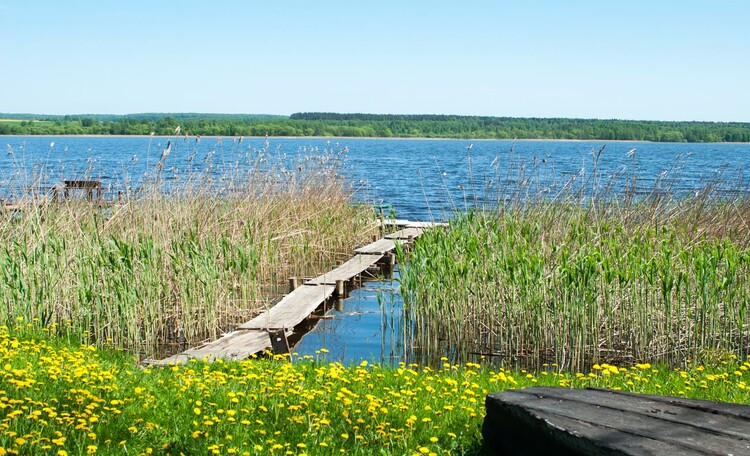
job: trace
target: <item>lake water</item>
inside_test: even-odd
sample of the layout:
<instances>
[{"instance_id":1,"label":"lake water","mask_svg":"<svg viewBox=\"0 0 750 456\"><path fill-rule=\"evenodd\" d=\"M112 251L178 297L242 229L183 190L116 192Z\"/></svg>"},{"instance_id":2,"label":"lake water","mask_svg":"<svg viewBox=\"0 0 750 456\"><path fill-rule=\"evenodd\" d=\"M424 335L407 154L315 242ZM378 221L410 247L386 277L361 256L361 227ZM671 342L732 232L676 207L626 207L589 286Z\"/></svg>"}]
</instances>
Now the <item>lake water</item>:
<instances>
[{"instance_id":1,"label":"lake water","mask_svg":"<svg viewBox=\"0 0 750 456\"><path fill-rule=\"evenodd\" d=\"M261 154L290 164L316 154L345 155L347 164L342 171L356 188L355 198L365 202L391 204L400 218L419 220L446 220L453 211L489 201L513 199L525 180L529 185L523 190L554 197L565 185L586 190L595 184L610 195L616 195L628 188L642 194L659 187L682 193L693 192L720 176L718 190L747 188L743 171L750 163L750 144L684 144L678 143L542 141L498 141L323 138L270 138L201 138L199 142L192 137L29 137L5 136L6 154L0 154L0 190L7 199L32 181L49 187L65 179L98 179L110 190L133 190L155 167L167 145L172 144L164 165L165 175L175 179L205 169L218 176L243 166Z\"/></svg>"},{"instance_id":2,"label":"lake water","mask_svg":"<svg viewBox=\"0 0 750 456\"><path fill-rule=\"evenodd\" d=\"M629 142L499 141L320 138L220 138L144 137L25 137L5 136L6 153L0 155L0 197L13 198L32 183L50 187L66 179L98 179L110 191L135 191L144 178L152 174L167 145L172 145L162 167L170 181L178 186L180 177L201 170L219 177L262 156L290 167L314 155L347 156L342 172L352 184L358 201L391 205L397 217L414 220L446 220L453 211L499 201L512 202L529 195L555 199L563 190L593 197L618 197L627 192L643 196L656 189L685 195L694 193L709 184L718 194L749 190L744 171L750 168L750 144L686 144ZM370 283L351 294L340 309L332 312L334 319L321 321L302 341L296 350L302 355L321 356L320 347L328 348L327 358L332 360L389 362L406 360L400 324L400 296L394 291L398 282Z\"/></svg>"}]
</instances>

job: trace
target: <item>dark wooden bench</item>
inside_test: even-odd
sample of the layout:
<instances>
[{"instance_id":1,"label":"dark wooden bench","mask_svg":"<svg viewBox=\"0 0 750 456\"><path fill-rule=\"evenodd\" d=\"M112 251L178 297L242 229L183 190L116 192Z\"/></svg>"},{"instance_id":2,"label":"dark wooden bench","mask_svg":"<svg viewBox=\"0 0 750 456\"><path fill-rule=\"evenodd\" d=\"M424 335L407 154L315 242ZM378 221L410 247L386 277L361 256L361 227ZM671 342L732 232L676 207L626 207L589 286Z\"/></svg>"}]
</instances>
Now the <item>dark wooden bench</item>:
<instances>
[{"instance_id":1,"label":"dark wooden bench","mask_svg":"<svg viewBox=\"0 0 750 456\"><path fill-rule=\"evenodd\" d=\"M95 180L63 180L64 185L63 190L65 198L69 198L69 190L85 190L87 200L92 201L94 200L94 190L96 193L96 201L101 200L101 190L102 186L101 181Z\"/></svg>"},{"instance_id":2,"label":"dark wooden bench","mask_svg":"<svg viewBox=\"0 0 750 456\"><path fill-rule=\"evenodd\" d=\"M486 397L486 416L483 427L485 445L489 454L520 455L750 455L750 406L673 397L636 394L603 389L573 389L546 387L536 387L491 394Z\"/></svg>"}]
</instances>

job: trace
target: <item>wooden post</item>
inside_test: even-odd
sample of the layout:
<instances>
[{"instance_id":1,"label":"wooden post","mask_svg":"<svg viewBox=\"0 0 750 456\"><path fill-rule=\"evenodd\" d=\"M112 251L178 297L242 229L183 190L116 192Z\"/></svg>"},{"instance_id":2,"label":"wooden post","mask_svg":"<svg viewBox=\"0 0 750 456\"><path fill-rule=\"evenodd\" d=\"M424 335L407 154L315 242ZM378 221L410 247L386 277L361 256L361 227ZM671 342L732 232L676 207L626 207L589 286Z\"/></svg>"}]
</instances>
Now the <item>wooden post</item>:
<instances>
[{"instance_id":1,"label":"wooden post","mask_svg":"<svg viewBox=\"0 0 750 456\"><path fill-rule=\"evenodd\" d=\"M344 298L342 297L338 297L334 302L334 309L339 312L343 312L344 310Z\"/></svg>"},{"instance_id":2,"label":"wooden post","mask_svg":"<svg viewBox=\"0 0 750 456\"><path fill-rule=\"evenodd\" d=\"M123 198L123 192L124 191L120 190L118 192L118 202L122 202Z\"/></svg>"},{"instance_id":3,"label":"wooden post","mask_svg":"<svg viewBox=\"0 0 750 456\"><path fill-rule=\"evenodd\" d=\"M271 342L272 350L273 354L277 355L280 354L287 354L291 351L286 336L285 331L283 328L279 330L269 330L268 334Z\"/></svg>"},{"instance_id":4,"label":"wooden post","mask_svg":"<svg viewBox=\"0 0 750 456\"><path fill-rule=\"evenodd\" d=\"M336 292L338 296L343 298L345 295L345 284L344 280L337 280L335 281L336 287Z\"/></svg>"},{"instance_id":5,"label":"wooden post","mask_svg":"<svg viewBox=\"0 0 750 456\"><path fill-rule=\"evenodd\" d=\"M289 280L289 291L290 293L297 289L299 285L298 278L296 277L290 277Z\"/></svg>"}]
</instances>

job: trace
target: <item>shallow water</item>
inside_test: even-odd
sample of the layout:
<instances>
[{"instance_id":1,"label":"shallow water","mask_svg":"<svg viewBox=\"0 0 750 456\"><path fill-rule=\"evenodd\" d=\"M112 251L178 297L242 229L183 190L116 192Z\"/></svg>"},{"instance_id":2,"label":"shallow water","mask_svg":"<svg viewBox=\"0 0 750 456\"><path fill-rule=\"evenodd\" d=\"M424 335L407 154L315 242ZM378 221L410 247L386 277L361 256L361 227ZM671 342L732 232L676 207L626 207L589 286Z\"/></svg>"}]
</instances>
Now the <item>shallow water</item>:
<instances>
[{"instance_id":1,"label":"shallow water","mask_svg":"<svg viewBox=\"0 0 750 456\"><path fill-rule=\"evenodd\" d=\"M338 303L334 309L330 310L327 314L332 319L321 319L302 339L294 350L298 357L311 356L344 363L367 361L382 364L395 364L408 361L409 352L403 343L401 320L401 299L398 289L398 270L397 266L393 277L375 281L363 282L362 287L351 290L347 298ZM321 347L327 350L321 352Z\"/></svg>"}]
</instances>

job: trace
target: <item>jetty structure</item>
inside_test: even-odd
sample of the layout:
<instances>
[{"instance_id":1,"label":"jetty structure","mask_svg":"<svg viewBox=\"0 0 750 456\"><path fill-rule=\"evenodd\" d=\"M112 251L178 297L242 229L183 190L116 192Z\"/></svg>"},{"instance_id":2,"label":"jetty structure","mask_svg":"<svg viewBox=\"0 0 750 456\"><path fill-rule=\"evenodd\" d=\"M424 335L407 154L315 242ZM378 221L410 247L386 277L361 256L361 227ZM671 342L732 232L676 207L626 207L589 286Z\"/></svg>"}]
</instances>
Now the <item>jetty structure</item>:
<instances>
[{"instance_id":1,"label":"jetty structure","mask_svg":"<svg viewBox=\"0 0 750 456\"><path fill-rule=\"evenodd\" d=\"M230 360L240 360L268 351L274 354L288 353L290 349L288 339L294 332L295 327L310 317L314 311L333 297L343 297L347 285L352 286L364 273L380 264L393 265L395 261L394 251L397 244L407 245L422 234L424 230L446 224L431 222L415 222L397 219L380 221L382 227L392 227L398 230L355 250L351 259L334 269L322 275L301 282L296 278L290 278L290 292L271 308L216 340L184 351L153 363L155 365L169 365L186 363L193 359L212 361L219 359Z\"/></svg>"}]
</instances>

